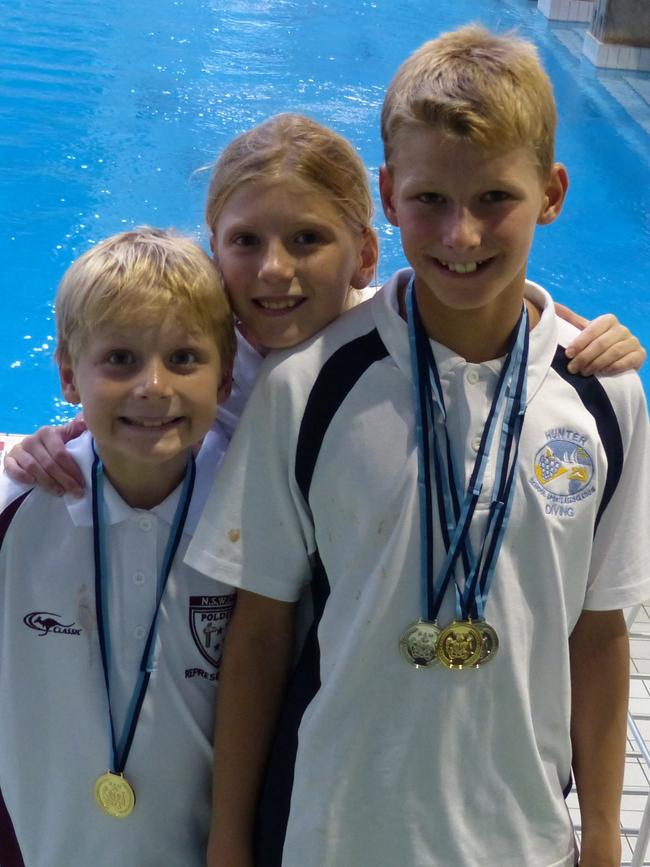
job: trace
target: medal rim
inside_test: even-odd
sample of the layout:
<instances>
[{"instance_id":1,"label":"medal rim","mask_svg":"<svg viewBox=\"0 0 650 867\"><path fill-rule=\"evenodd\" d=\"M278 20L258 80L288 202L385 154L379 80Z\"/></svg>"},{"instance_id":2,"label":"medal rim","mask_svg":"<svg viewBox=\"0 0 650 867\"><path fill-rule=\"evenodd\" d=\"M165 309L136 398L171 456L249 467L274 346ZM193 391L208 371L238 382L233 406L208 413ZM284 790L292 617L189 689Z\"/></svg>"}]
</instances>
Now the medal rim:
<instances>
[{"instance_id":1,"label":"medal rim","mask_svg":"<svg viewBox=\"0 0 650 867\"><path fill-rule=\"evenodd\" d=\"M96 781L94 787L94 796L97 804L102 812L113 818L121 819L129 817L133 811L135 804L135 794L133 788L125 778L123 774L118 774L108 771L100 776ZM117 786L128 795L128 808L118 812L108 806L102 797L102 790L106 781L110 781L112 786Z\"/></svg>"},{"instance_id":2,"label":"medal rim","mask_svg":"<svg viewBox=\"0 0 650 867\"><path fill-rule=\"evenodd\" d=\"M439 661L437 654L438 641L442 630L432 621L420 619L409 626L405 629L400 637L399 642L400 653L405 661L413 668L429 670L435 668ZM414 630L423 626L428 628L428 630L436 634L436 643L433 656L428 662L416 662L408 650L408 637Z\"/></svg>"},{"instance_id":3,"label":"medal rim","mask_svg":"<svg viewBox=\"0 0 650 867\"><path fill-rule=\"evenodd\" d=\"M449 670L458 671L476 668L481 656L483 644L482 634L480 629L475 622L465 620L461 621L455 620L443 629L440 634L436 650L437 656L441 665ZM444 641L442 638L460 627L462 627L474 633L477 640L477 648L465 662L461 663L453 663L444 654L442 649Z\"/></svg>"},{"instance_id":4,"label":"medal rim","mask_svg":"<svg viewBox=\"0 0 650 867\"><path fill-rule=\"evenodd\" d=\"M483 621L475 623L482 635L485 632L489 633L492 639L492 649L488 652L483 653L484 647L482 644L482 649L481 656L477 664L479 667L484 665L493 660L497 653L499 648L499 641L498 634L494 628L487 621Z\"/></svg>"}]
</instances>

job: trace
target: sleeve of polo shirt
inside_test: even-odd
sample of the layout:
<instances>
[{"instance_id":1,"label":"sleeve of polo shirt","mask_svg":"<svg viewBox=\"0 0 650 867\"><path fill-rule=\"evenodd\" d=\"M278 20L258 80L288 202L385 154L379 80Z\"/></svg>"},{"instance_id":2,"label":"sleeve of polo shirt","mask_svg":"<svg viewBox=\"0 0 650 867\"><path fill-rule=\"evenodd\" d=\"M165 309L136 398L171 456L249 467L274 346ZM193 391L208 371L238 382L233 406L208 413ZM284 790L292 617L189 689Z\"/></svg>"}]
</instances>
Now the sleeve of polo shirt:
<instances>
[{"instance_id":1,"label":"sleeve of polo shirt","mask_svg":"<svg viewBox=\"0 0 650 867\"><path fill-rule=\"evenodd\" d=\"M33 485L15 482L4 473L0 472L0 548L19 504L17 501L34 488Z\"/></svg>"},{"instance_id":2,"label":"sleeve of polo shirt","mask_svg":"<svg viewBox=\"0 0 650 867\"><path fill-rule=\"evenodd\" d=\"M294 470L296 442L304 403L300 394L300 377L292 375L290 364L281 364L264 371L253 392L215 480L203 514L186 555L186 562L202 573L236 587L286 602L296 601L310 577L310 554L315 550L313 529L308 510L296 485Z\"/></svg>"},{"instance_id":3,"label":"sleeve of polo shirt","mask_svg":"<svg viewBox=\"0 0 650 867\"><path fill-rule=\"evenodd\" d=\"M6 475L0 472L0 611L4 610L6 604L7 582L7 565L8 549L11 544L8 535L13 520L26 494L31 490L32 486L14 482ZM3 631L3 618L0 616L0 639Z\"/></svg>"},{"instance_id":4,"label":"sleeve of polo shirt","mask_svg":"<svg viewBox=\"0 0 650 867\"><path fill-rule=\"evenodd\" d=\"M648 412L641 384L636 374L624 374L618 377L600 379L617 415L623 449L623 465L618 483L611 499L603 512L594 537L587 593L584 608L592 610L613 610L641 603L650 598L650 442Z\"/></svg>"}]
</instances>

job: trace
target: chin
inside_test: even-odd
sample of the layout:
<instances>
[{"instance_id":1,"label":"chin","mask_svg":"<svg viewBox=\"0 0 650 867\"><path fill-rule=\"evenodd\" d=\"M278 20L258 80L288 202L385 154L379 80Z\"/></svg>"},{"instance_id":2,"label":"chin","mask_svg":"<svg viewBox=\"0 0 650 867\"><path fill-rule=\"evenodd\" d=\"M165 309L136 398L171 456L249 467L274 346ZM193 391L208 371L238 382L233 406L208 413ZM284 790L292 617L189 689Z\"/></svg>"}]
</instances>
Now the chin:
<instances>
[{"instance_id":1,"label":"chin","mask_svg":"<svg viewBox=\"0 0 650 867\"><path fill-rule=\"evenodd\" d=\"M449 310L459 311L457 312L467 311L467 312L480 310L486 307L496 299L492 298L460 297L456 296L452 298L436 295L438 303Z\"/></svg>"},{"instance_id":2,"label":"chin","mask_svg":"<svg viewBox=\"0 0 650 867\"><path fill-rule=\"evenodd\" d=\"M268 350L283 350L292 348L305 340L312 335L303 335L298 333L296 334L289 334L278 336L262 341L264 348Z\"/></svg>"}]
</instances>

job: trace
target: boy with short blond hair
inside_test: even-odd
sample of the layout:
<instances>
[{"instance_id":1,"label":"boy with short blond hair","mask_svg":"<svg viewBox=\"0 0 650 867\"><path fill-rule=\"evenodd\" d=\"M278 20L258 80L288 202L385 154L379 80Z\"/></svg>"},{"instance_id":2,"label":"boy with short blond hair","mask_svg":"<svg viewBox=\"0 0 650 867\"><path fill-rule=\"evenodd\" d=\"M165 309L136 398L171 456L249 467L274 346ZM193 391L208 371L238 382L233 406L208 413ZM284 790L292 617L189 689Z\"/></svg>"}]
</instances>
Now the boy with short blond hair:
<instances>
[{"instance_id":1,"label":"boy with short blond hair","mask_svg":"<svg viewBox=\"0 0 650 867\"><path fill-rule=\"evenodd\" d=\"M573 330L556 318L549 294L525 277L535 227L553 222L560 213L568 184L565 167L553 161L555 111L550 85L530 44L469 26L428 43L402 65L388 91L381 122L387 158L379 180L385 214L399 229L410 268L396 274L373 300L351 312L292 356L275 359L253 394L219 477L229 498L211 497L188 554L188 563L240 589L224 653L217 732L214 818L209 849L209 867L416 867L574 867L578 852L565 799L574 771L582 814L582 867L620 865L619 810L626 730L628 647L622 609L650 597L648 558L648 418L640 382L634 374L582 380L568 371L563 349ZM315 619L289 676L295 602L310 584Z\"/></svg>"},{"instance_id":2,"label":"boy with short blond hair","mask_svg":"<svg viewBox=\"0 0 650 867\"><path fill-rule=\"evenodd\" d=\"M145 226L104 240L75 261L63 278L56 298L57 356L63 393L69 402L82 404L88 432L67 446L82 467L87 484L83 499L52 497L40 489L27 490L3 477L0 482L0 862L4 865L87 867L132 864L142 867L202 867L204 863L209 819L211 739L222 636L233 606L233 592L183 564L182 559L225 444L213 442L193 455L212 424L218 402L228 394L235 347L232 314L218 275L207 255L191 240Z\"/></svg>"},{"instance_id":3,"label":"boy with short blond hair","mask_svg":"<svg viewBox=\"0 0 650 867\"><path fill-rule=\"evenodd\" d=\"M514 36L501 35L496 40L479 26L471 25L423 44L398 70L387 90L381 113L381 128L385 163L390 164L399 132L423 125L444 130L453 139L470 141L490 153L504 152L519 145L533 150L541 174L547 175L553 165L557 114L550 79L540 64L535 46Z\"/></svg>"}]
</instances>

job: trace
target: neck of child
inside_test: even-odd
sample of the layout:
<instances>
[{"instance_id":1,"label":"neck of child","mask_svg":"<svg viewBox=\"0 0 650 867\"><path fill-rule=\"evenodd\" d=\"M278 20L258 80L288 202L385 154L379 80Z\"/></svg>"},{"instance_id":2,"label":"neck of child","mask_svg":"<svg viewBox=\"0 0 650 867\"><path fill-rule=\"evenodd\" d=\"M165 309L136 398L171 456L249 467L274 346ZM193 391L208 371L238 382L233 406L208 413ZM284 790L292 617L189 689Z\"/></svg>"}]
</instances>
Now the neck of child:
<instances>
[{"instance_id":1,"label":"neck of child","mask_svg":"<svg viewBox=\"0 0 650 867\"><path fill-rule=\"evenodd\" d=\"M440 303L433 293L416 281L416 296L419 314L428 337L448 348L468 362L479 363L499 358L506 354L512 334L521 313L522 301L522 292L499 298L497 302L481 307L464 309L452 308ZM529 330L533 329L540 320L540 312L529 300L523 299L529 314Z\"/></svg>"},{"instance_id":2,"label":"neck of child","mask_svg":"<svg viewBox=\"0 0 650 867\"><path fill-rule=\"evenodd\" d=\"M184 452L173 460L162 463L126 462L104 455L99 451L105 475L122 499L132 508L149 510L163 502L181 483L185 475L189 453Z\"/></svg>"},{"instance_id":3,"label":"neck of child","mask_svg":"<svg viewBox=\"0 0 650 867\"><path fill-rule=\"evenodd\" d=\"M244 340L264 358L270 350L266 347L262 346L246 326L241 321L237 321L237 328Z\"/></svg>"}]
</instances>

